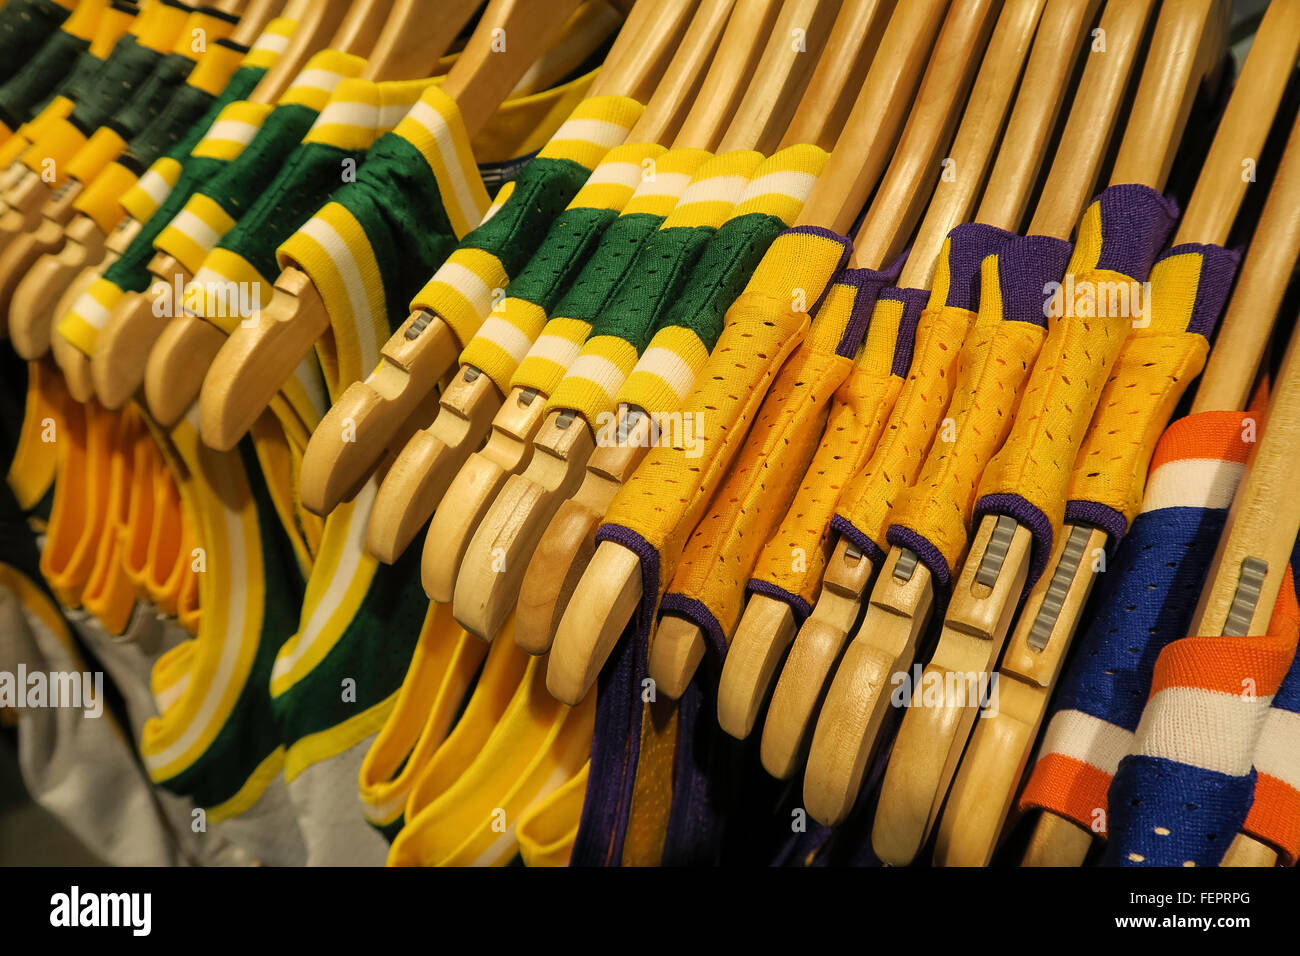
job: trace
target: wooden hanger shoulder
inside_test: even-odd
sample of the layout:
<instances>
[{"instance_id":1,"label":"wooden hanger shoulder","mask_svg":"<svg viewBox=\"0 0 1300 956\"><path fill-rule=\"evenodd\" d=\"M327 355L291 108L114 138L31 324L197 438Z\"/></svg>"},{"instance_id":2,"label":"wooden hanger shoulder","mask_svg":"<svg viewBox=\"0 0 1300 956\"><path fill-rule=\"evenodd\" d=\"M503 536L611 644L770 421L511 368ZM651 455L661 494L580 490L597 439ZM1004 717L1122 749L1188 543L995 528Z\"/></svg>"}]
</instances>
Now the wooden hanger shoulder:
<instances>
[{"instance_id":1,"label":"wooden hanger shoulder","mask_svg":"<svg viewBox=\"0 0 1300 956\"><path fill-rule=\"evenodd\" d=\"M311 56L325 47L342 22L352 0L317 0L306 6L286 49L263 77L248 98L250 102L264 104L275 103L289 86Z\"/></svg>"},{"instance_id":2,"label":"wooden hanger shoulder","mask_svg":"<svg viewBox=\"0 0 1300 956\"><path fill-rule=\"evenodd\" d=\"M478 0L441 0L434 11L421 0L396 0L383 28L370 53L364 76L375 81L413 79L428 75L440 57L451 45L480 4Z\"/></svg>"},{"instance_id":3,"label":"wooden hanger shoulder","mask_svg":"<svg viewBox=\"0 0 1300 956\"><path fill-rule=\"evenodd\" d=\"M910 0L895 6L862 88L827 164L802 210L796 225L813 225L844 233L854 221L889 160L907 115L924 66L948 5L947 0Z\"/></svg>"},{"instance_id":4,"label":"wooden hanger shoulder","mask_svg":"<svg viewBox=\"0 0 1300 956\"><path fill-rule=\"evenodd\" d=\"M809 83L779 144L781 148L804 143L815 144L829 151L842 131L878 48L886 25L895 5L894 0L847 0L842 6Z\"/></svg>"}]
</instances>

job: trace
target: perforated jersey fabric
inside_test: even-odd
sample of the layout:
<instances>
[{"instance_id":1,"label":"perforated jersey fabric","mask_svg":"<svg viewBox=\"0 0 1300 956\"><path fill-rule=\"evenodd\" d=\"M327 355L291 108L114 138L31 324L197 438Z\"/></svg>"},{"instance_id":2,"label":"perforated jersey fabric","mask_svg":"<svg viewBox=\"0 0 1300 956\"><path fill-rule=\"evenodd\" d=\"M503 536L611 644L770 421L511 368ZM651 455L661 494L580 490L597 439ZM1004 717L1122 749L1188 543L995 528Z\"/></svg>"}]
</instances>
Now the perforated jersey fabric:
<instances>
[{"instance_id":1,"label":"perforated jersey fabric","mask_svg":"<svg viewBox=\"0 0 1300 956\"><path fill-rule=\"evenodd\" d=\"M639 252L657 232L710 154L698 149L670 149L655 160L654 175L642 177L618 218L608 226L586 263L553 308L550 315L509 378L509 389L530 389L547 398L554 394L600 316L607 313L611 300L638 259Z\"/></svg>"},{"instance_id":2,"label":"perforated jersey fabric","mask_svg":"<svg viewBox=\"0 0 1300 956\"><path fill-rule=\"evenodd\" d=\"M837 279L822 308L848 310L850 330L866 326L866 338L843 384L836 390L821 441L785 515L760 554L747 590L783 601L791 607L799 625L811 612L829 555L831 522L840 496L853 476L865 466L886 428L887 421L911 367L917 313L906 314L901 300L876 300L875 271L847 269Z\"/></svg>"},{"instance_id":3,"label":"perforated jersey fabric","mask_svg":"<svg viewBox=\"0 0 1300 956\"><path fill-rule=\"evenodd\" d=\"M29 90L22 86L21 73L12 78L20 87L14 94L15 119L22 119L21 125L16 128L6 122L4 129L0 129L0 164L6 167L19 159L30 145L48 130L69 116L77 102L96 80L99 71L119 41L135 20L136 8L114 3L102 10L93 23L79 16L69 18L61 30L89 40L89 46L80 52L68 72L52 80L53 86L47 87L45 80L37 80L35 89Z\"/></svg>"},{"instance_id":4,"label":"perforated jersey fabric","mask_svg":"<svg viewBox=\"0 0 1300 956\"><path fill-rule=\"evenodd\" d=\"M555 221L540 247L509 287L509 292L491 312L462 352L460 364L472 366L489 376L503 394L509 391L517 368L527 360L556 306L565 299L568 289L583 278L589 261L602 262L607 234L624 215L635 215L636 205L629 208L646 176L646 169L656 168L669 151L659 145L626 143L613 147L602 159L561 216Z\"/></svg>"},{"instance_id":5,"label":"perforated jersey fabric","mask_svg":"<svg viewBox=\"0 0 1300 956\"><path fill-rule=\"evenodd\" d=\"M1109 831L1108 789L1121 760L1129 751L1150 689L1156 660L1162 648L1186 634L1251 445L1243 439L1247 420L1256 412L1206 412L1180 419L1167 428L1154 452L1142 508L1101 579L1091 606L1097 609L1078 639L1072 661L1063 673L1035 764L1020 802L1022 809L1040 807L1070 818L1102 837Z\"/></svg>"},{"instance_id":6,"label":"perforated jersey fabric","mask_svg":"<svg viewBox=\"0 0 1300 956\"><path fill-rule=\"evenodd\" d=\"M1292 571L1288 568L1265 635L1243 637L1209 636L1182 637L1161 649L1153 670L1150 694L1126 756L1119 762L1108 797L1111 810L1110 833L1102 865L1151 866L1217 866L1248 817L1258 776L1253 763L1262 728L1270 713L1270 704L1295 657L1300 621Z\"/></svg>"},{"instance_id":7,"label":"perforated jersey fabric","mask_svg":"<svg viewBox=\"0 0 1300 956\"><path fill-rule=\"evenodd\" d=\"M1300 752L1300 655L1296 655L1272 700L1271 706L1260 730L1253 758L1256 777L1253 799L1249 812L1242 826L1243 831L1277 849L1285 865L1294 866L1300 856L1300 769L1297 765L1297 756ZM1298 556L1293 553L1291 565L1293 580Z\"/></svg>"},{"instance_id":8,"label":"perforated jersey fabric","mask_svg":"<svg viewBox=\"0 0 1300 956\"><path fill-rule=\"evenodd\" d=\"M1063 520L1067 489L1075 458L1112 367L1136 319L1132 305L1170 231L1177 213L1173 203L1146 186L1127 184L1108 187L1084 212L1061 294L1050 307L1048 334L1021 398L1022 411L998 454L987 464L979 485L973 520L977 526L986 515L1008 515L1033 533L1032 554L1025 588L1030 589L1047 564L1054 536Z\"/></svg>"},{"instance_id":9,"label":"perforated jersey fabric","mask_svg":"<svg viewBox=\"0 0 1300 956\"><path fill-rule=\"evenodd\" d=\"M68 18L75 6L75 0L13 0L0 10L0 65L0 82L6 81L26 65L33 53L41 50L46 42L57 34L59 28Z\"/></svg>"},{"instance_id":10,"label":"perforated jersey fabric","mask_svg":"<svg viewBox=\"0 0 1300 956\"><path fill-rule=\"evenodd\" d=\"M1011 239L1007 234L980 225L956 227L946 239L938 261L931 290L891 288L880 292L876 309L895 301L905 316L901 323L916 330L912 366L880 439L867 462L841 495L830 527L862 551L877 567L884 561L887 544L885 538L890 512L898 496L917 478L959 376L962 345L976 317L980 300L980 262Z\"/></svg>"},{"instance_id":11,"label":"perforated jersey fabric","mask_svg":"<svg viewBox=\"0 0 1300 956\"><path fill-rule=\"evenodd\" d=\"M896 498L885 539L892 545L910 548L926 566L939 588L948 586L969 545L972 506L982 469L1004 441L1016 416L1021 393L1046 334L1047 320L1042 308L1042 288L1062 277L1071 249L1067 241L1044 236L1012 237L980 262L978 314L963 343L951 401L920 473Z\"/></svg>"},{"instance_id":12,"label":"perforated jersey fabric","mask_svg":"<svg viewBox=\"0 0 1300 956\"><path fill-rule=\"evenodd\" d=\"M818 311L802 344L783 366L764 399L742 449L685 546L684 553L660 606L661 611L689 617L702 628L720 665L740 617L746 585L760 552L794 495L795 483L806 472L823 431L833 395L848 377L854 356L863 342L864 323L853 326L852 296L842 294L851 289L861 296L863 312L897 272L855 270L838 278Z\"/></svg>"},{"instance_id":13,"label":"perforated jersey fabric","mask_svg":"<svg viewBox=\"0 0 1300 956\"><path fill-rule=\"evenodd\" d=\"M1229 292L1240 255L1216 245L1186 243L1162 252L1152 269L1149 314L1129 334L1102 393L1093 422L1081 446L1068 487L1065 521L1101 527L1110 536L1112 549L1125 532L1140 506L1145 479L1156 442L1189 384L1204 366L1211 338ZM1103 421L1110 422L1112 427L1097 427Z\"/></svg>"},{"instance_id":14,"label":"perforated jersey fabric","mask_svg":"<svg viewBox=\"0 0 1300 956\"><path fill-rule=\"evenodd\" d=\"M411 550L393 566L382 566L364 551L364 536L378 480L374 477L352 501L335 508L326 522L319 556L310 579L300 629L280 650L270 685L279 734L287 746L286 774L313 861L384 862L385 840L358 813L355 784L365 755L396 702L407 667L424 630L436 626L436 615L419 585L419 551ZM280 248L281 263L293 262L307 271L326 303L334 332L331 352L319 353L333 396L375 367L382 344L403 325L420 276L430 276L458 243L453 224L480 222L488 207L477 172L455 103L432 86L393 132L377 141L357 177ZM532 179L527 166L496 213L483 226L460 239L461 251L506 243L501 255L511 257L510 236L528 237L533 246L586 178L585 167L570 159L545 161ZM607 147L578 136L608 135L613 126L626 136L629 99L614 96L593 104L609 119L602 123L561 123L552 138L560 154L604 152ZM417 186L433 198L419 203L390 201ZM354 680L355 694L347 701L334 692L345 676Z\"/></svg>"},{"instance_id":15,"label":"perforated jersey fabric","mask_svg":"<svg viewBox=\"0 0 1300 956\"><path fill-rule=\"evenodd\" d=\"M715 376L708 361L683 404L683 411L709 410L711 423L700 458L685 458L685 448L654 447L612 504L596 539L617 541L640 557L643 598L635 618L603 671L598 692L596 722L600 730L593 739L588 789L572 857L574 864L608 865L658 857L666 837L662 829L629 827L633 802L662 804L671 799L671 782L661 774L638 774L638 762L672 757L673 736L654 732L654 725L678 720L676 709L653 704L648 719L637 689L646 677L646 654L663 583L671 580L681 540L693 526L735 453L769 383L808 329L809 316L793 307L814 308L847 259L852 245L847 238L815 227L795 227L776 238L743 292L728 311L725 327L714 350L720 364ZM682 476L677 500L664 498L662 475L671 471ZM654 495L655 511L644 506L647 494Z\"/></svg>"}]
</instances>

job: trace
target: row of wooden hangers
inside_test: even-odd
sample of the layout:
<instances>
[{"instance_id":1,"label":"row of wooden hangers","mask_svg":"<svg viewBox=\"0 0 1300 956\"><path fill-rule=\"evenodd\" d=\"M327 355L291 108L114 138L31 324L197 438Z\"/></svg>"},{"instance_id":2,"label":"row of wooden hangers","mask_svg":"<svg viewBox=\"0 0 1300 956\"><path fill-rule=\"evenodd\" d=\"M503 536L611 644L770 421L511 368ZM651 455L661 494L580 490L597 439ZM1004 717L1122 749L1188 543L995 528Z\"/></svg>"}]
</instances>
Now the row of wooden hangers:
<instances>
[{"instance_id":1,"label":"row of wooden hangers","mask_svg":"<svg viewBox=\"0 0 1300 956\"><path fill-rule=\"evenodd\" d=\"M1068 240L1108 161L1113 134L1122 127L1109 181L1164 188L1195 96L1222 56L1228 4L1209 0L1138 0L843 0L637 0L591 92L629 95L648 106L629 139L722 151L814 143L832 151L798 221L846 233L866 206L851 264L881 269L910 247L899 286L928 289L947 231L966 220ZM395 561L432 517L423 559L424 584L468 629L491 641L518 602L515 639L532 654L549 653L548 687L572 704L587 694L642 598L637 556L617 544L593 541L606 507L645 453L636 443L597 449L591 430L557 412L543 421L537 395L500 393L487 377L457 365L461 344L437 316L414 314L385 347L377 373L346 391L313 436L302 468L302 501L322 515L380 475L366 546L382 561ZM1088 562L1067 562L1068 528L1016 621L1029 558L1028 529L1016 527L992 585L974 584L998 522L993 516L974 529L929 668L999 672L1017 689L998 720L975 722L974 708L909 709L889 760L872 842L886 862L908 862L938 826L940 862L986 862L996 845L1094 576ZM923 564L901 574L897 547L880 569L843 539L830 555L815 610L800 629L786 604L752 594L730 645L718 693L718 721L734 737L748 736L770 695L761 747L764 766L779 778L803 772L805 804L816 819L837 824L853 806L885 725L888 675L908 668L936 605L935 589ZM7 216L59 223L64 245L46 268L41 296L12 297L10 332L46 324L24 343L52 347L73 391L115 406L140 396L160 422L175 422L198 400L201 435L213 447L232 447L329 326L322 301L303 272L286 269L257 324L228 337L196 317L157 319L142 295L114 314L89 360L49 334L49 324L140 228L129 222L114 236L94 236L28 184L6 191ZM289 47L252 96L273 103L313 52L325 47L366 54L373 80L426 76L479 4L444 2L435 16L415 0L251 1L239 31L250 40L277 10L302 21ZM1246 192L1239 157L1259 155L1300 46L1300 2L1273 0L1205 162L1175 241L1225 242ZM1300 241L1294 210L1300 165L1292 152L1278 174L1193 408L1244 408ZM1287 422L1295 422L1295 361L1287 360L1269 421L1198 611L1198 633L1217 633L1236 588L1240 554L1266 552L1270 574L1253 624L1265 624L1297 529L1275 516L1299 499L1286 466ZM474 133L544 51L578 0L492 0L444 83ZM703 636L691 622L665 614L651 645L650 671L662 693L681 694L704 654ZM1026 861L1078 862L1092 835L1044 812ZM1027 642L1056 576L1069 583L1044 647ZM161 256L150 268L163 279L184 272ZM421 411L438 384L445 383L433 422ZM512 37L506 54L489 52L496 27ZM644 415L624 409L624 428L644 427ZM1105 545L1103 532L1085 528L1088 549ZM806 53L790 43L796 25L806 33ZM1238 859L1259 859L1264 852L1241 843ZM958 172L951 180L936 175L945 157ZM342 441L344 418L354 422L356 441ZM491 570L493 553L506 555L505 573ZM1056 142L1040 191L1038 177Z\"/></svg>"}]
</instances>

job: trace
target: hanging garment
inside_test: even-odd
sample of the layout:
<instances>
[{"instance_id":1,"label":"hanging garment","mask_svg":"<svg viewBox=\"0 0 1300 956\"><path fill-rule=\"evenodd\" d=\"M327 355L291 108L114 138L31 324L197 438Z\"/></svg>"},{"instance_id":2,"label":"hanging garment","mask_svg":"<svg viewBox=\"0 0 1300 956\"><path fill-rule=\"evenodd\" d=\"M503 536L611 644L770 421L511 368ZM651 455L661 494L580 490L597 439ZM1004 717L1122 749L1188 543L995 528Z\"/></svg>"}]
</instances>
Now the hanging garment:
<instances>
[{"instance_id":1,"label":"hanging garment","mask_svg":"<svg viewBox=\"0 0 1300 956\"><path fill-rule=\"evenodd\" d=\"M24 3L8 4L0 14L4 21L0 28L0 59L5 65L0 70L0 142L4 142L37 112L39 107L50 99L63 80L74 70L79 60L89 50L107 6L107 0L90 0L77 5L76 16L69 16L65 6L52 1L28 0ZM43 29L53 21L39 17L25 18L23 12L35 5L57 17L57 28L46 34ZM28 34L35 26L44 34L42 40ZM123 22L129 21L129 15L122 15Z\"/></svg>"},{"instance_id":2,"label":"hanging garment","mask_svg":"<svg viewBox=\"0 0 1300 956\"><path fill-rule=\"evenodd\" d=\"M327 518L320 552L307 590L301 629L281 647L271 681L272 700L287 753L286 772L315 861L383 862L384 842L364 821L353 799L340 800L340 793L354 793L362 758L392 707L421 632L434 615L418 584L418 556L409 553L393 567L381 566L363 550L365 529L378 480L373 477L352 502L341 505ZM334 334L316 350L333 396L375 367L383 343L404 324L421 275L433 274L457 243L456 225L480 222L489 207L455 103L432 86L395 130L375 143L355 182L346 185L279 250L281 264L296 264L307 272L326 304ZM504 204L470 242L519 253L519 238L535 248L547 226L571 199L608 146L586 137L618 130L623 138L641 109L625 97L588 100L556 133L538 160L554 155L553 162L526 166ZM355 681L355 696L344 700L338 689L344 677ZM568 156L593 157L585 167ZM407 198L399 203L384 199L397 193ZM502 261L490 252L478 262Z\"/></svg>"},{"instance_id":3,"label":"hanging garment","mask_svg":"<svg viewBox=\"0 0 1300 956\"><path fill-rule=\"evenodd\" d=\"M57 36L59 27L65 23L78 5L75 0L13 0L0 11L0 82L7 81L16 73L30 65L29 57L42 50L46 42Z\"/></svg>"}]
</instances>

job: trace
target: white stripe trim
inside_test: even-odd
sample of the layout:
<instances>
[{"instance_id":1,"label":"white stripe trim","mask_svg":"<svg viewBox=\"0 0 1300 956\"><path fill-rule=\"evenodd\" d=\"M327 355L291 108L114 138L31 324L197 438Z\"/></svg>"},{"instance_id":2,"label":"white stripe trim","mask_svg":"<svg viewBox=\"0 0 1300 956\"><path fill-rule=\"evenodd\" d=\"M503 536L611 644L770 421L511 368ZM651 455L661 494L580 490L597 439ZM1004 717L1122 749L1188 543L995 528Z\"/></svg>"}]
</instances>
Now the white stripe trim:
<instances>
[{"instance_id":1,"label":"white stripe trim","mask_svg":"<svg viewBox=\"0 0 1300 956\"><path fill-rule=\"evenodd\" d=\"M550 141L576 140L589 142L608 149L621 143L628 133L628 129L618 124L603 120L589 119L570 119L563 123L552 137Z\"/></svg>"},{"instance_id":2,"label":"white stripe trim","mask_svg":"<svg viewBox=\"0 0 1300 956\"><path fill-rule=\"evenodd\" d=\"M1160 758L1233 776L1242 776L1249 772L1261 725L1267 714L1271 697L1252 697L1178 685L1158 691L1148 700L1135 736L1133 753Z\"/></svg>"},{"instance_id":3,"label":"white stripe trim","mask_svg":"<svg viewBox=\"0 0 1300 956\"><path fill-rule=\"evenodd\" d=\"M1226 508L1230 506L1244 471L1243 463L1213 459L1181 459L1160 464L1152 473L1147 483L1142 510L1147 512L1169 507Z\"/></svg>"},{"instance_id":4,"label":"white stripe trim","mask_svg":"<svg viewBox=\"0 0 1300 956\"><path fill-rule=\"evenodd\" d=\"M169 227L181 232L203 248L211 250L220 242L223 234L214 229L196 214L188 210L183 210L171 220Z\"/></svg>"},{"instance_id":5,"label":"white stripe trim","mask_svg":"<svg viewBox=\"0 0 1300 956\"><path fill-rule=\"evenodd\" d=\"M471 307L478 316L485 316L491 311L493 290L472 270L454 261L448 260L435 273L433 281L447 285L470 302Z\"/></svg>"},{"instance_id":6,"label":"white stripe trim","mask_svg":"<svg viewBox=\"0 0 1300 956\"><path fill-rule=\"evenodd\" d=\"M648 196L667 196L680 197L690 183L690 176L684 173L662 172L656 172L652 178L642 180L637 186L634 193L634 198Z\"/></svg>"},{"instance_id":7,"label":"white stripe trim","mask_svg":"<svg viewBox=\"0 0 1300 956\"><path fill-rule=\"evenodd\" d=\"M1122 758L1128 753L1134 735L1121 727L1078 710L1066 709L1057 712L1050 720L1041 748L1039 759L1048 754L1058 754L1094 766L1113 777Z\"/></svg>"},{"instance_id":8,"label":"white stripe trim","mask_svg":"<svg viewBox=\"0 0 1300 956\"><path fill-rule=\"evenodd\" d=\"M215 121L203 138L203 142L216 141L223 141L234 142L246 145L253 139L261 127L241 120L225 119Z\"/></svg>"},{"instance_id":9,"label":"white stripe trim","mask_svg":"<svg viewBox=\"0 0 1300 956\"><path fill-rule=\"evenodd\" d=\"M651 347L644 352L632 374L639 372L653 375L661 379L670 387L680 402L694 383L694 372L678 353L670 349L662 347Z\"/></svg>"},{"instance_id":10,"label":"white stripe trim","mask_svg":"<svg viewBox=\"0 0 1300 956\"><path fill-rule=\"evenodd\" d=\"M90 292L82 294L73 307L72 312L97 329L103 328L110 313Z\"/></svg>"},{"instance_id":11,"label":"white stripe trim","mask_svg":"<svg viewBox=\"0 0 1300 956\"><path fill-rule=\"evenodd\" d=\"M1257 770L1279 779L1294 789L1300 790L1300 714L1273 706L1266 718L1254 754L1254 764Z\"/></svg>"},{"instance_id":12,"label":"white stripe trim","mask_svg":"<svg viewBox=\"0 0 1300 956\"><path fill-rule=\"evenodd\" d=\"M494 314L485 320L477 333L479 337L487 339L506 351L517 365L528 353L533 343L525 333L508 321Z\"/></svg>"},{"instance_id":13,"label":"white stripe trim","mask_svg":"<svg viewBox=\"0 0 1300 956\"><path fill-rule=\"evenodd\" d=\"M337 101L331 100L313 123L313 129L328 124L351 126L369 130L372 129L376 110L373 104L353 101Z\"/></svg>"},{"instance_id":14,"label":"white stripe trim","mask_svg":"<svg viewBox=\"0 0 1300 956\"><path fill-rule=\"evenodd\" d=\"M611 406L613 405L615 397L625 378L623 371L616 364L602 356L588 353L577 358L570 367L566 377L582 379L591 382L604 391Z\"/></svg>"},{"instance_id":15,"label":"white stripe trim","mask_svg":"<svg viewBox=\"0 0 1300 956\"><path fill-rule=\"evenodd\" d=\"M150 169L135 184L147 195L156 207L160 206L166 199L173 187L165 178L154 170Z\"/></svg>"},{"instance_id":16,"label":"white stripe trim","mask_svg":"<svg viewBox=\"0 0 1300 956\"><path fill-rule=\"evenodd\" d=\"M434 140L435 146L452 181L451 186L457 203L462 211L463 220L471 223L479 219L481 212L474 199L471 187L460 162L451 128L439 113L426 101L420 99L405 116L424 127Z\"/></svg>"},{"instance_id":17,"label":"white stripe trim","mask_svg":"<svg viewBox=\"0 0 1300 956\"><path fill-rule=\"evenodd\" d=\"M528 358L551 361L566 369L570 366L577 357L581 348L581 344L561 336L553 334L542 334L533 344L528 353Z\"/></svg>"},{"instance_id":18,"label":"white stripe trim","mask_svg":"<svg viewBox=\"0 0 1300 956\"><path fill-rule=\"evenodd\" d=\"M601 162L588 178L585 185L597 185L602 184L617 185L635 189L641 180L642 168L638 163L620 161L618 162Z\"/></svg>"},{"instance_id":19,"label":"white stripe trim","mask_svg":"<svg viewBox=\"0 0 1300 956\"><path fill-rule=\"evenodd\" d=\"M360 368L373 368L379 363L378 346L372 333L373 324L368 295L358 266L348 244L329 222L319 217L315 217L302 227L301 232L319 243L334 263L345 287L350 309L356 321L357 337L360 354Z\"/></svg>"},{"instance_id":20,"label":"white stripe trim","mask_svg":"<svg viewBox=\"0 0 1300 956\"><path fill-rule=\"evenodd\" d=\"M274 33L263 33L253 45L251 51L264 51L268 50L273 51L278 54L286 50L289 44L290 37Z\"/></svg>"},{"instance_id":21,"label":"white stripe trim","mask_svg":"<svg viewBox=\"0 0 1300 956\"><path fill-rule=\"evenodd\" d=\"M683 206L699 202L709 202L720 201L735 204L749 181L747 177L736 175L715 176L693 182L682 196L680 203Z\"/></svg>"},{"instance_id":22,"label":"white stripe trim","mask_svg":"<svg viewBox=\"0 0 1300 956\"><path fill-rule=\"evenodd\" d=\"M749 201L765 195L780 194L802 200L807 198L818 178L810 173L795 171L781 171L766 174L751 180L742 195L741 202Z\"/></svg>"},{"instance_id":23,"label":"white stripe trim","mask_svg":"<svg viewBox=\"0 0 1300 956\"><path fill-rule=\"evenodd\" d=\"M344 78L342 74L329 70L316 68L303 71L295 78L289 90L290 95L295 89L304 88L310 88L329 93L333 91Z\"/></svg>"}]
</instances>

